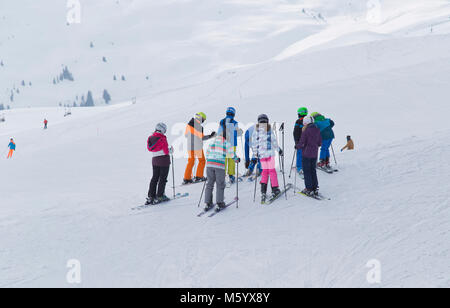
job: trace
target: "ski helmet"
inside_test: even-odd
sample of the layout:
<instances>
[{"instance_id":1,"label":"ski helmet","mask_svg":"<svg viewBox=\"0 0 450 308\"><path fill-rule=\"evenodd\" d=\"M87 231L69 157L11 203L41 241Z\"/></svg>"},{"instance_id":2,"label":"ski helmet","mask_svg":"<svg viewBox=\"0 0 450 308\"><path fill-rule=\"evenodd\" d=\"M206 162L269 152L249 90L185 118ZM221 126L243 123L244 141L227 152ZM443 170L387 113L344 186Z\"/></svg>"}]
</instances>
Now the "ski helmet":
<instances>
[{"instance_id":1,"label":"ski helmet","mask_svg":"<svg viewBox=\"0 0 450 308\"><path fill-rule=\"evenodd\" d=\"M201 112L200 112L196 114L197 121L198 120L202 122L206 121L206 117L207 118L205 113Z\"/></svg>"},{"instance_id":2,"label":"ski helmet","mask_svg":"<svg viewBox=\"0 0 450 308\"><path fill-rule=\"evenodd\" d=\"M303 125L306 126L310 124L314 123L314 118L311 116L306 116L303 120Z\"/></svg>"},{"instance_id":3,"label":"ski helmet","mask_svg":"<svg viewBox=\"0 0 450 308\"><path fill-rule=\"evenodd\" d=\"M232 116L233 118L236 114L236 109L234 107L230 107L228 109L227 107L226 115L228 116Z\"/></svg>"},{"instance_id":4,"label":"ski helmet","mask_svg":"<svg viewBox=\"0 0 450 308\"><path fill-rule=\"evenodd\" d=\"M269 119L267 115L266 114L262 114L258 116L258 123L269 123Z\"/></svg>"},{"instance_id":5,"label":"ski helmet","mask_svg":"<svg viewBox=\"0 0 450 308\"><path fill-rule=\"evenodd\" d=\"M314 118L316 118L321 115L319 112L314 112L310 115Z\"/></svg>"},{"instance_id":6,"label":"ski helmet","mask_svg":"<svg viewBox=\"0 0 450 308\"><path fill-rule=\"evenodd\" d=\"M163 134L165 134L167 131L167 125L163 123L158 123L156 126L155 131L159 132Z\"/></svg>"},{"instance_id":7,"label":"ski helmet","mask_svg":"<svg viewBox=\"0 0 450 308\"><path fill-rule=\"evenodd\" d=\"M306 107L302 107L300 108L299 108L297 112L299 116L303 116L303 117L308 115L308 109Z\"/></svg>"}]
</instances>

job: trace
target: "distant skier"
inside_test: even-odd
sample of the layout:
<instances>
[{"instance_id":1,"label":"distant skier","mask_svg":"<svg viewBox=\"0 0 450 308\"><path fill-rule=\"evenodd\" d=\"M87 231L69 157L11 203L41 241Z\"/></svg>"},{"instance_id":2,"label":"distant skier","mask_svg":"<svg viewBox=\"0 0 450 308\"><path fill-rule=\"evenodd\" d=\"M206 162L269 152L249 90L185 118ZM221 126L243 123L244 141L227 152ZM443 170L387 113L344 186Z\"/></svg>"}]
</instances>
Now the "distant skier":
<instances>
[{"instance_id":1,"label":"distant skier","mask_svg":"<svg viewBox=\"0 0 450 308\"><path fill-rule=\"evenodd\" d=\"M217 134L221 134L225 129L227 141L234 147L234 152L236 152L238 136L239 137L243 135L243 131L239 128L238 123L235 119L236 109L232 107L228 107L226 113L226 118L221 120L219 129ZM226 167L227 173L232 184L236 181L235 172L235 162L231 156L226 158Z\"/></svg>"},{"instance_id":2,"label":"distant skier","mask_svg":"<svg viewBox=\"0 0 450 308\"><path fill-rule=\"evenodd\" d=\"M44 129L47 129L48 125L48 120L46 119L44 119Z\"/></svg>"},{"instance_id":3,"label":"distant skier","mask_svg":"<svg viewBox=\"0 0 450 308\"><path fill-rule=\"evenodd\" d=\"M9 146L8 144L9 152L7 156L7 159L12 158L13 154L16 149L16 145L12 137L10 140Z\"/></svg>"},{"instance_id":4,"label":"distant skier","mask_svg":"<svg viewBox=\"0 0 450 308\"><path fill-rule=\"evenodd\" d=\"M147 145L148 150L153 153L152 166L153 164L153 176L151 180L146 205L156 204L170 200L165 194L165 189L169 172L171 162L170 155L173 151L173 148L169 146L165 135L167 131L167 126L163 123L156 124L155 132L148 138Z\"/></svg>"},{"instance_id":5,"label":"distant skier","mask_svg":"<svg viewBox=\"0 0 450 308\"><path fill-rule=\"evenodd\" d=\"M224 198L226 171L225 172L227 158L231 159L235 162L240 162L240 159L236 155L234 148L227 140L227 130L223 130L214 140L213 143L209 145L206 156L207 158L207 179L205 195L205 202L206 204L205 211L210 211L213 207L213 195L214 185L217 184L216 195L216 202L219 209L223 209L225 207Z\"/></svg>"},{"instance_id":6,"label":"distant skier","mask_svg":"<svg viewBox=\"0 0 450 308\"><path fill-rule=\"evenodd\" d=\"M303 120L308 114L308 110L306 107L302 107L298 109L297 114L298 114L298 118L295 124L293 133L295 145L297 145L299 142L302 135L303 124ZM303 172L302 163L302 149L297 149L297 161L296 163L297 171L301 176Z\"/></svg>"},{"instance_id":7,"label":"distant skier","mask_svg":"<svg viewBox=\"0 0 450 308\"><path fill-rule=\"evenodd\" d=\"M341 150L342 153L345 150L354 150L354 143L351 137L352 136L347 136L347 143Z\"/></svg>"},{"instance_id":8,"label":"distant skier","mask_svg":"<svg viewBox=\"0 0 450 308\"><path fill-rule=\"evenodd\" d=\"M322 143L322 139L320 130L314 123L314 119L310 116L308 116L303 119L303 124L304 126L302 135L300 140L297 146L298 149L302 149L303 158L302 162L303 166L305 185L306 187L303 193L310 196L314 195L318 195L318 191L319 187L318 182L316 166L318 157L318 150Z\"/></svg>"},{"instance_id":9,"label":"distant skier","mask_svg":"<svg viewBox=\"0 0 450 308\"><path fill-rule=\"evenodd\" d=\"M252 149L253 141L252 137L254 132L256 128L256 125L253 125L246 131L245 136L245 168L247 169L247 173L244 175L250 177L253 173L255 168L257 167L257 175L260 175L262 171L261 163L260 162L256 157L250 158L250 150Z\"/></svg>"},{"instance_id":10,"label":"distant skier","mask_svg":"<svg viewBox=\"0 0 450 308\"><path fill-rule=\"evenodd\" d=\"M318 167L327 169L331 169L330 162L330 147L335 136L333 130L335 123L330 119L326 118L318 112L311 114L313 116L315 125L320 129L322 140L322 144L320 154L320 161L317 165Z\"/></svg>"},{"instance_id":11,"label":"distant skier","mask_svg":"<svg viewBox=\"0 0 450 308\"><path fill-rule=\"evenodd\" d=\"M269 123L269 119L267 115L263 114L258 117L258 123L252 137L253 141L252 146L253 148L254 158L259 158L262 166L261 182L261 202L265 204L267 197L267 191L269 179L270 178L272 189L272 197L275 198L281 193L279 186L277 172L275 168L275 162L276 150L282 156L284 151L279 147L274 133Z\"/></svg>"},{"instance_id":12,"label":"distant skier","mask_svg":"<svg viewBox=\"0 0 450 308\"><path fill-rule=\"evenodd\" d=\"M202 182L207 180L204 176L204 170L206 163L205 157L203 149L203 142L210 139L214 137L216 133L214 132L209 135L205 136L204 131L202 124L206 121L206 116L204 112L200 112L195 115L195 118L191 119L186 128L185 135L187 139L188 153L188 163L184 175L183 184L190 184L196 182ZM196 173L196 176L192 180L192 173L196 158L197 158L199 162Z\"/></svg>"}]
</instances>

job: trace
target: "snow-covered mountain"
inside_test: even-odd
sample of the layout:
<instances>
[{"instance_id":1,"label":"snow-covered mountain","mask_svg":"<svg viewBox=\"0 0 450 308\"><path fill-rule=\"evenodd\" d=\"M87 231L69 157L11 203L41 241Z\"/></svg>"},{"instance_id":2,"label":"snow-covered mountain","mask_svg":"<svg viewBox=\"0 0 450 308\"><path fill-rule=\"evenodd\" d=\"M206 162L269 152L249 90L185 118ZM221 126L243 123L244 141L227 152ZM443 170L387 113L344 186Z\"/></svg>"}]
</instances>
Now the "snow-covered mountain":
<instances>
[{"instance_id":1,"label":"snow-covered mountain","mask_svg":"<svg viewBox=\"0 0 450 308\"><path fill-rule=\"evenodd\" d=\"M257 287L369 287L366 263L371 260L380 260L383 286L450 287L450 249L449 168L444 159L450 154L449 96L450 80L450 1L265 0L81 1L81 24L67 24L66 1L3 1L0 9L0 103L13 109L2 112L7 122L0 122L0 141L14 138L18 146L13 160L0 159L0 287L66 286L67 260L78 259L82 266L82 286ZM137 213L129 210L143 202L151 175L151 158L144 144L157 122L163 121L170 125L169 141L176 146L175 177L177 185L181 182L186 161L182 149L185 124L199 110L208 115L207 133L215 129L227 106L236 106L241 127L246 128L261 113L267 113L272 122L286 122L286 165L294 153L291 134L298 107L305 106L335 119L335 148L340 172L331 176L319 173L321 191L332 199L321 203L292 194L267 208L253 203L253 184L242 183L240 209L230 209L213 218L196 218L201 187L177 188L191 197ZM67 117L58 105L78 104L91 90L97 107L72 109L72 115ZM339 153L348 133L354 137L357 151ZM52 81L67 67L75 80ZM105 107L101 96L106 88L111 95L113 104ZM42 131L43 118L49 119L49 130ZM227 199L233 199L235 191L227 190Z\"/></svg>"}]
</instances>

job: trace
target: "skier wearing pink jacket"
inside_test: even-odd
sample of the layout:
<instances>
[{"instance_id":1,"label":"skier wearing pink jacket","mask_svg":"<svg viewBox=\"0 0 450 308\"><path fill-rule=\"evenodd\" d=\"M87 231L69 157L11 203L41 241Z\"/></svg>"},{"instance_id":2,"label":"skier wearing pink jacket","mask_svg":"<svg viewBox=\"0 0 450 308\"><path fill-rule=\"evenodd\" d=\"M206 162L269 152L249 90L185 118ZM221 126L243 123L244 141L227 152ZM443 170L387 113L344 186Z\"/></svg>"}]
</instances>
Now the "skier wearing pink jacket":
<instances>
[{"instance_id":1,"label":"skier wearing pink jacket","mask_svg":"<svg viewBox=\"0 0 450 308\"><path fill-rule=\"evenodd\" d=\"M169 172L171 162L170 155L173 150L171 146L170 149L165 134L168 128L163 122L156 125L155 133L148 138L147 145L148 150L153 153L152 166L153 164L153 176L151 180L146 205L156 204L169 201L170 200L165 194L165 189Z\"/></svg>"}]
</instances>

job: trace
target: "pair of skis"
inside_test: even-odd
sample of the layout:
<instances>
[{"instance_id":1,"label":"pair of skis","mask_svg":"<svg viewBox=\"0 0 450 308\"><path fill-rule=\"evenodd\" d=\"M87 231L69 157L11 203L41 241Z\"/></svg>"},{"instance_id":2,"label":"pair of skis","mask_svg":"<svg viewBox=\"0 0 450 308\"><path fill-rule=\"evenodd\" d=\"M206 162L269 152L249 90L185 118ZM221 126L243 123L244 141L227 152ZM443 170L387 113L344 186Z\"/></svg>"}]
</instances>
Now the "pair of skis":
<instances>
[{"instance_id":1,"label":"pair of skis","mask_svg":"<svg viewBox=\"0 0 450 308\"><path fill-rule=\"evenodd\" d=\"M331 168L321 167L317 166L317 169L329 174L332 174L336 172L339 172L339 170L335 168Z\"/></svg>"},{"instance_id":2,"label":"pair of skis","mask_svg":"<svg viewBox=\"0 0 450 308\"><path fill-rule=\"evenodd\" d=\"M207 217L212 217L228 208L229 207L237 203L238 202L238 198L235 198L234 200L228 203L222 208L219 208L215 206L217 205L212 206L209 210L204 210L200 213L196 216L198 217L201 217L208 213L213 212Z\"/></svg>"},{"instance_id":3,"label":"pair of skis","mask_svg":"<svg viewBox=\"0 0 450 308\"><path fill-rule=\"evenodd\" d=\"M306 194L301 191L299 192L298 193L298 194L306 197L320 201L327 200L331 200L331 199L326 197L319 193L318 195L310 195Z\"/></svg>"},{"instance_id":4,"label":"pair of skis","mask_svg":"<svg viewBox=\"0 0 450 308\"><path fill-rule=\"evenodd\" d=\"M185 193L183 194L179 193L175 195L175 197L167 201L163 202L159 202L159 203L143 205L136 207L135 207L130 210L134 211L138 211L142 210L155 206L162 204L169 203L170 201L177 200L183 198L185 198L189 196L189 193Z\"/></svg>"},{"instance_id":5,"label":"pair of skis","mask_svg":"<svg viewBox=\"0 0 450 308\"><path fill-rule=\"evenodd\" d=\"M269 199L262 203L262 204L266 205L270 205L271 204L287 193L287 191L288 191L294 187L292 183L291 185L290 183L286 185L286 189L282 190L278 195Z\"/></svg>"}]
</instances>

